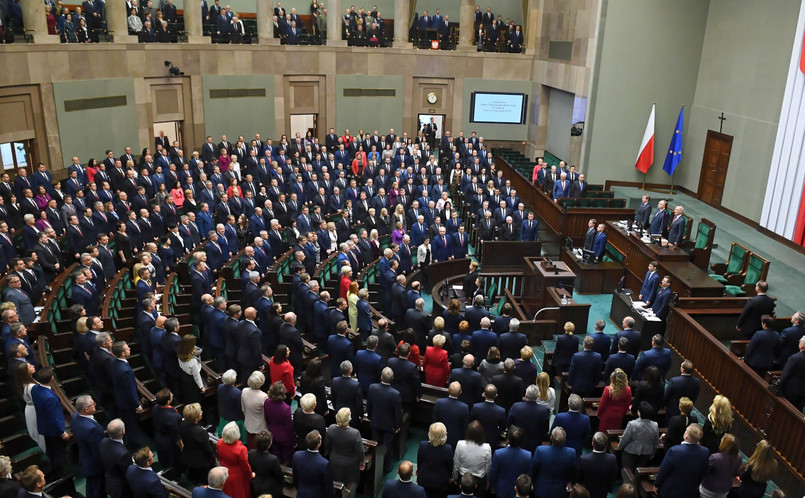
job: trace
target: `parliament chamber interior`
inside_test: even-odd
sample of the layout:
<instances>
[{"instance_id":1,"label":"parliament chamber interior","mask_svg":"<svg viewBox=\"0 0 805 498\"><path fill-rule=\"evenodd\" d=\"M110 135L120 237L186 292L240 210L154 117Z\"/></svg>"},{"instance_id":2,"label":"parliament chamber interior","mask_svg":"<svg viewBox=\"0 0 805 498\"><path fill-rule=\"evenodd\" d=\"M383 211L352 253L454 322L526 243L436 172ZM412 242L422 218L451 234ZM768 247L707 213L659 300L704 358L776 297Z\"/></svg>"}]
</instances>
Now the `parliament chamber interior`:
<instances>
[{"instance_id":1,"label":"parliament chamber interior","mask_svg":"<svg viewBox=\"0 0 805 498\"><path fill-rule=\"evenodd\" d=\"M376 0L372 3L294 0L4 0L0 7L0 184L0 315L4 361L0 365L0 498L51 496L132 498L383 497L805 497L805 312L801 303L805 262L805 166L803 154L805 2L586 0Z\"/></svg>"}]
</instances>

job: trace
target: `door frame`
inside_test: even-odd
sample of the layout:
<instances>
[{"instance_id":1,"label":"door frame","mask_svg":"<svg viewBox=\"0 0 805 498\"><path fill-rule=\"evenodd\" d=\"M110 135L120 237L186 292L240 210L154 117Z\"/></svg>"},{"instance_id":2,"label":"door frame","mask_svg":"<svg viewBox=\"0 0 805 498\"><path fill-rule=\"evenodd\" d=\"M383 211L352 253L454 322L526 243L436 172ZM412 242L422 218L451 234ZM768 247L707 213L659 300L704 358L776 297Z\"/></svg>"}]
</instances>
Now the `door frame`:
<instances>
[{"instance_id":1,"label":"door frame","mask_svg":"<svg viewBox=\"0 0 805 498\"><path fill-rule=\"evenodd\" d=\"M712 138L728 141L730 145L730 158L731 156L731 149L734 141L734 137L714 130L707 130L706 138L703 152L702 167L700 170L700 176L697 191L697 199L701 200L703 195L703 187L705 183L706 173L703 166L708 152L707 142ZM706 204L721 206L721 201L712 201ZM726 180L726 172L725 174L725 182ZM723 189L722 191L722 197L723 195Z\"/></svg>"}]
</instances>

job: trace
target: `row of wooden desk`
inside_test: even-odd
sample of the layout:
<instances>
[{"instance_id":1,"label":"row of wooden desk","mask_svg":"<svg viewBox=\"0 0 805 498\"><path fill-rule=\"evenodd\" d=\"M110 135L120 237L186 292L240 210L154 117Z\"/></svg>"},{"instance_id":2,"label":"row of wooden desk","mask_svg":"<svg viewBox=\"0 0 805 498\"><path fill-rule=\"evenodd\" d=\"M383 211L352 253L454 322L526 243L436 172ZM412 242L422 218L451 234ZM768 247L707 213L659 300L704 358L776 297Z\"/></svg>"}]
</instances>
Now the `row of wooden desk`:
<instances>
[{"instance_id":1,"label":"row of wooden desk","mask_svg":"<svg viewBox=\"0 0 805 498\"><path fill-rule=\"evenodd\" d=\"M690 255L683 250L644 243L636 233L628 233L609 220L606 224L606 232L609 242L625 254L624 267L626 271L626 286L638 289L642 287L643 277L647 271L649 262L656 260L659 264L660 275L669 275L671 279L671 289L681 297L720 297L724 295L724 286L694 264L690 262Z\"/></svg>"}]
</instances>

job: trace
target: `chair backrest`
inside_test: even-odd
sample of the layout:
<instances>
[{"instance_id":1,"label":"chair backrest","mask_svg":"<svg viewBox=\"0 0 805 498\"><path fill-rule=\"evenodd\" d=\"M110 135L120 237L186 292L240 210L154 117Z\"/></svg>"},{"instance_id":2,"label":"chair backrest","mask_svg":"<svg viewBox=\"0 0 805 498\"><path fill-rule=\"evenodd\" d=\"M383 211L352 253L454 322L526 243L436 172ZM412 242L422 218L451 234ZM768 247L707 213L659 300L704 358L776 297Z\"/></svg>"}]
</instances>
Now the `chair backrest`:
<instances>
[{"instance_id":1,"label":"chair backrest","mask_svg":"<svg viewBox=\"0 0 805 498\"><path fill-rule=\"evenodd\" d=\"M683 217L686 223L684 237L683 235L683 240L689 240L692 231L693 221L692 217L689 216L683 213Z\"/></svg>"},{"instance_id":2,"label":"chair backrest","mask_svg":"<svg viewBox=\"0 0 805 498\"><path fill-rule=\"evenodd\" d=\"M608 207L613 208L625 208L626 206L626 200L624 199L611 199L610 198Z\"/></svg>"},{"instance_id":3,"label":"chair backrest","mask_svg":"<svg viewBox=\"0 0 805 498\"><path fill-rule=\"evenodd\" d=\"M726 273L735 274L739 274L743 272L750 253L748 249L736 242L733 242L731 246L729 257L727 263L727 268Z\"/></svg>"},{"instance_id":4,"label":"chair backrest","mask_svg":"<svg viewBox=\"0 0 805 498\"><path fill-rule=\"evenodd\" d=\"M596 199L592 199L591 203L593 208L607 208L609 204L609 200L605 198L594 198Z\"/></svg>"},{"instance_id":5,"label":"chair backrest","mask_svg":"<svg viewBox=\"0 0 805 498\"><path fill-rule=\"evenodd\" d=\"M770 262L764 258L754 253L750 253L749 260L744 281L744 285L755 285L758 281L766 279Z\"/></svg>"},{"instance_id":6,"label":"chair backrest","mask_svg":"<svg viewBox=\"0 0 805 498\"><path fill-rule=\"evenodd\" d=\"M588 208L592 206L592 202L591 199L585 198L578 198L576 199L575 200L576 206L582 208Z\"/></svg>"},{"instance_id":7,"label":"chair backrest","mask_svg":"<svg viewBox=\"0 0 805 498\"><path fill-rule=\"evenodd\" d=\"M495 297L497 290L497 282L493 282L490 286L488 292L488 298L492 299Z\"/></svg>"},{"instance_id":8,"label":"chair backrest","mask_svg":"<svg viewBox=\"0 0 805 498\"><path fill-rule=\"evenodd\" d=\"M702 219L699 224L697 230L697 234L694 246L695 249L703 249L709 246L714 236L715 226L710 220Z\"/></svg>"},{"instance_id":9,"label":"chair backrest","mask_svg":"<svg viewBox=\"0 0 805 498\"><path fill-rule=\"evenodd\" d=\"M495 315L500 316L502 315L502 312L504 307L506 303L506 298L505 294L504 294L501 299L497 306L495 311Z\"/></svg>"},{"instance_id":10,"label":"chair backrest","mask_svg":"<svg viewBox=\"0 0 805 498\"><path fill-rule=\"evenodd\" d=\"M605 262L614 262L623 263L626 255L608 241L607 244L605 254L602 260Z\"/></svg>"}]
</instances>

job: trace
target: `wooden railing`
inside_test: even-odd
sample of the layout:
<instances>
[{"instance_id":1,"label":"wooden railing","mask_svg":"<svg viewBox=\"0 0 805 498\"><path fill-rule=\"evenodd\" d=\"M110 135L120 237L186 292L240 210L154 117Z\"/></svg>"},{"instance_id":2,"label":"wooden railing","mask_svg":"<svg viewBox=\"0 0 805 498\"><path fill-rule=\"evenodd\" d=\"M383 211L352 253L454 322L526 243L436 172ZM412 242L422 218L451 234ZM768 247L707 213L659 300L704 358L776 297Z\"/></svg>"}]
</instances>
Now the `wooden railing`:
<instances>
[{"instance_id":1,"label":"wooden railing","mask_svg":"<svg viewBox=\"0 0 805 498\"><path fill-rule=\"evenodd\" d=\"M669 317L667 336L668 343L680 356L693 362L700 377L717 392L729 398L736 413L741 417L763 438L769 441L781 457L782 461L801 482L800 489L805 488L805 445L801 444L805 436L805 417L789 401L772 393L767 382L748 366L729 353L728 348L714 337L684 310L674 306Z\"/></svg>"},{"instance_id":2,"label":"wooden railing","mask_svg":"<svg viewBox=\"0 0 805 498\"><path fill-rule=\"evenodd\" d=\"M50 322L55 320L52 315L54 315L59 303L58 293L70 276L74 270L78 267L78 263L74 263L62 272L50 283L51 291L44 299L43 308L39 322L32 326L29 334L33 337L39 335L50 335L55 332L54 325Z\"/></svg>"}]
</instances>

